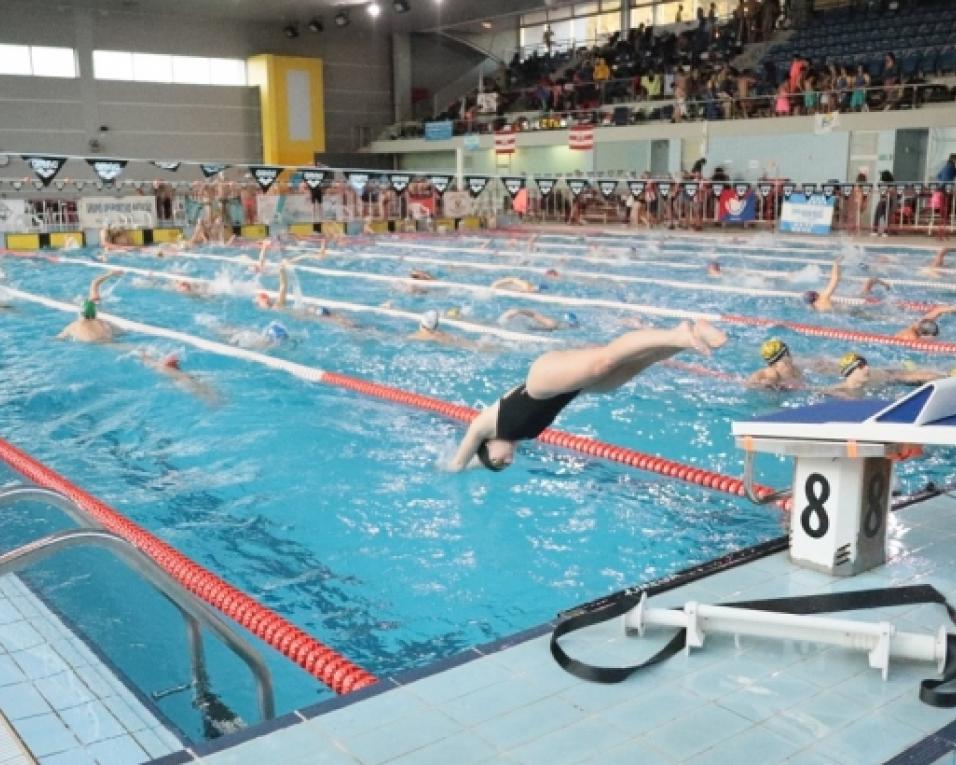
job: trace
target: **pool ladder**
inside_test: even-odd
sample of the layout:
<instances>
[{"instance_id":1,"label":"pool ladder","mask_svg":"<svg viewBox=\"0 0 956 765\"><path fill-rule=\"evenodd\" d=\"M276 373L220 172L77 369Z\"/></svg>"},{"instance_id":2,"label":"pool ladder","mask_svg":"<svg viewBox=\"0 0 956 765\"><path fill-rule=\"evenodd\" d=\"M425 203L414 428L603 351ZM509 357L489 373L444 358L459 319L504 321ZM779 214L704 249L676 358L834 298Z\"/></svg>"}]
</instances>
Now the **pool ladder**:
<instances>
[{"instance_id":1,"label":"pool ladder","mask_svg":"<svg viewBox=\"0 0 956 765\"><path fill-rule=\"evenodd\" d=\"M212 609L183 587L150 558L129 541L100 527L81 507L60 493L30 484L20 484L0 489L0 510L21 502L38 502L61 510L81 527L47 535L0 555L0 576L14 572L66 549L82 546L94 546L108 549L139 574L179 610L186 626L190 652L192 683L152 694L155 699L192 687L196 690L195 706L203 713L207 735L214 737L229 731L236 719L210 718L207 713L209 708L224 709L209 690L200 626L204 626L214 633L235 655L247 665L255 680L259 712L262 720L270 720L275 716L273 684L270 671L257 651Z\"/></svg>"}]
</instances>

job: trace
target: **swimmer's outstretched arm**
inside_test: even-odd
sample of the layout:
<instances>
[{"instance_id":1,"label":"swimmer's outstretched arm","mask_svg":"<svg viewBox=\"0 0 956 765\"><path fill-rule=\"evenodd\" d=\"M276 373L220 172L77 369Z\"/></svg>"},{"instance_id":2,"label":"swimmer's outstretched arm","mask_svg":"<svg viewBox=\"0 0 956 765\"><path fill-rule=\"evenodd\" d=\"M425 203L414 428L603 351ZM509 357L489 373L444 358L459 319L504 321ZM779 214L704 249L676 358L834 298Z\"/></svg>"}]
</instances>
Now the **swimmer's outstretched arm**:
<instances>
[{"instance_id":1,"label":"swimmer's outstretched arm","mask_svg":"<svg viewBox=\"0 0 956 765\"><path fill-rule=\"evenodd\" d=\"M454 457L448 465L449 470L456 472L463 470L469 465L477 453L479 446L485 441L494 437L497 429L498 404L497 400L493 405L481 411L470 424L462 440Z\"/></svg>"},{"instance_id":2,"label":"swimmer's outstretched arm","mask_svg":"<svg viewBox=\"0 0 956 765\"><path fill-rule=\"evenodd\" d=\"M523 279L516 277L504 277L493 282L490 286L494 289L506 289L524 291L535 291L534 285Z\"/></svg>"},{"instance_id":3,"label":"swimmer's outstretched arm","mask_svg":"<svg viewBox=\"0 0 956 765\"><path fill-rule=\"evenodd\" d=\"M944 266L944 262L945 256L955 248L943 247L936 253L930 267L936 268L940 268Z\"/></svg>"},{"instance_id":4,"label":"swimmer's outstretched arm","mask_svg":"<svg viewBox=\"0 0 956 765\"><path fill-rule=\"evenodd\" d=\"M839 261L834 261L829 280L826 286L822 291L820 297L826 300L831 299L839 284L841 274L840 269Z\"/></svg>"},{"instance_id":5,"label":"swimmer's outstretched arm","mask_svg":"<svg viewBox=\"0 0 956 765\"><path fill-rule=\"evenodd\" d=\"M559 323L555 320L545 315L531 309L509 309L502 314L499 318L500 322L505 323L518 316L524 316L532 320L540 329L549 330L557 329Z\"/></svg>"},{"instance_id":6,"label":"swimmer's outstretched arm","mask_svg":"<svg viewBox=\"0 0 956 765\"><path fill-rule=\"evenodd\" d=\"M884 280L877 277L869 277L865 281L860 294L863 295L870 294L873 288L877 286L881 286L888 290L892 289L890 284Z\"/></svg>"},{"instance_id":7,"label":"swimmer's outstretched arm","mask_svg":"<svg viewBox=\"0 0 956 765\"><path fill-rule=\"evenodd\" d=\"M277 308L282 308L286 307L288 288L288 276L286 268L286 261L282 261L279 268L279 290L275 306Z\"/></svg>"},{"instance_id":8,"label":"swimmer's outstretched arm","mask_svg":"<svg viewBox=\"0 0 956 765\"><path fill-rule=\"evenodd\" d=\"M89 290L89 300L98 301L101 299L100 286L111 278L122 276L124 272L121 270L113 270L93 279L91 282Z\"/></svg>"},{"instance_id":9,"label":"swimmer's outstretched arm","mask_svg":"<svg viewBox=\"0 0 956 765\"><path fill-rule=\"evenodd\" d=\"M266 258L268 249L271 244L271 240L267 238L261 242L258 260L258 265L260 272L264 269L266 262Z\"/></svg>"},{"instance_id":10,"label":"swimmer's outstretched arm","mask_svg":"<svg viewBox=\"0 0 956 765\"><path fill-rule=\"evenodd\" d=\"M945 314L956 313L956 306L936 306L925 314L920 321L927 320L934 320Z\"/></svg>"}]
</instances>

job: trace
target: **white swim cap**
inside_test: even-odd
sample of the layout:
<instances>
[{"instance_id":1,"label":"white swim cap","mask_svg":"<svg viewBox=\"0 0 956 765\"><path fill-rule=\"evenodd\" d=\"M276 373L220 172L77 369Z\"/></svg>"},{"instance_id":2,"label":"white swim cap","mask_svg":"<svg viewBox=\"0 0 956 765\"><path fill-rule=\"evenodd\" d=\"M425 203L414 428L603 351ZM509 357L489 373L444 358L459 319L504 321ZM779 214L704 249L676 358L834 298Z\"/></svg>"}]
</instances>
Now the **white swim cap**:
<instances>
[{"instance_id":1,"label":"white swim cap","mask_svg":"<svg viewBox=\"0 0 956 765\"><path fill-rule=\"evenodd\" d=\"M421 316L420 323L420 327L427 330L432 331L437 329L439 322L439 313L433 309L427 311Z\"/></svg>"}]
</instances>

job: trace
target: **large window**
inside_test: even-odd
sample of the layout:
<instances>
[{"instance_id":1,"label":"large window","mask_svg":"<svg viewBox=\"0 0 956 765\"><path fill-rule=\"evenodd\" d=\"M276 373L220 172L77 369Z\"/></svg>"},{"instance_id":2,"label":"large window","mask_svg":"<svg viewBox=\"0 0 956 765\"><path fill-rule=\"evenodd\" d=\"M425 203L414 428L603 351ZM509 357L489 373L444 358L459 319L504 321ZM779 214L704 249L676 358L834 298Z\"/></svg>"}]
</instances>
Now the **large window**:
<instances>
[{"instance_id":1,"label":"large window","mask_svg":"<svg viewBox=\"0 0 956 765\"><path fill-rule=\"evenodd\" d=\"M2 44L0 48L0 75L18 75L67 78L77 78L78 72L75 50L70 48L38 46L10 45Z\"/></svg>"},{"instance_id":2,"label":"large window","mask_svg":"<svg viewBox=\"0 0 956 765\"><path fill-rule=\"evenodd\" d=\"M696 19L697 8L702 8L707 15L713 2L718 18L729 16L737 5L737 0L631 0L632 9L631 14L631 25L636 28L641 23L650 26L671 24L675 22L678 8L682 5L681 18L683 23L692 22Z\"/></svg>"},{"instance_id":3,"label":"large window","mask_svg":"<svg viewBox=\"0 0 956 765\"><path fill-rule=\"evenodd\" d=\"M232 86L247 86L246 64L244 60L129 52L97 50L93 52L94 75L96 79L185 84Z\"/></svg>"},{"instance_id":4,"label":"large window","mask_svg":"<svg viewBox=\"0 0 956 765\"><path fill-rule=\"evenodd\" d=\"M539 11L522 15L520 19L520 43L523 49L537 49L542 50L546 47L544 37L545 31L549 26L552 33L552 51L558 51L584 45L592 46L597 43L606 41L611 34L620 30L620 12L622 0L597 0L590 2L581 2L544 11Z\"/></svg>"}]
</instances>

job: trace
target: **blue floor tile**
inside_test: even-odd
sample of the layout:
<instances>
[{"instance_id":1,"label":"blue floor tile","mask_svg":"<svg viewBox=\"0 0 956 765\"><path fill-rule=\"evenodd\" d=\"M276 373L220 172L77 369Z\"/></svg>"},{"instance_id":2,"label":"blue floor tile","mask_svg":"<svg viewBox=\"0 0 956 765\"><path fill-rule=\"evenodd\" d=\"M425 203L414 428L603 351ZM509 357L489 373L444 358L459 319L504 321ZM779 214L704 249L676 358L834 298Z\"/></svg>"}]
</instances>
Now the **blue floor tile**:
<instances>
[{"instance_id":1,"label":"blue floor tile","mask_svg":"<svg viewBox=\"0 0 956 765\"><path fill-rule=\"evenodd\" d=\"M45 642L41 635L25 621L0 625L0 643L7 652L19 651L40 645Z\"/></svg>"},{"instance_id":2,"label":"blue floor tile","mask_svg":"<svg viewBox=\"0 0 956 765\"><path fill-rule=\"evenodd\" d=\"M507 751L520 745L579 721L584 717L584 713L560 697L554 697L541 700L519 708L511 710L507 713L485 721L473 728L480 736L502 751Z\"/></svg>"},{"instance_id":3,"label":"blue floor tile","mask_svg":"<svg viewBox=\"0 0 956 765\"><path fill-rule=\"evenodd\" d=\"M29 679L35 680L68 671L70 668L60 655L47 645L43 645L9 654L17 663Z\"/></svg>"},{"instance_id":4,"label":"blue floor tile","mask_svg":"<svg viewBox=\"0 0 956 765\"><path fill-rule=\"evenodd\" d=\"M389 765L447 765L452 762L456 765L473 765L491 760L496 757L496 749L471 731L464 731L441 740L389 761Z\"/></svg>"},{"instance_id":5,"label":"blue floor tile","mask_svg":"<svg viewBox=\"0 0 956 765\"><path fill-rule=\"evenodd\" d=\"M464 731L458 723L434 710L428 710L375 728L353 738L346 738L336 735L332 737L346 752L353 755L364 764L375 765L388 761L433 744L451 736L460 734Z\"/></svg>"},{"instance_id":6,"label":"blue floor tile","mask_svg":"<svg viewBox=\"0 0 956 765\"><path fill-rule=\"evenodd\" d=\"M620 730L600 718L590 717L563 728L509 751L511 757L527 765L537 765L542 762L551 765L563 765L588 761L595 756L595 750L599 745L602 750L619 747L632 738L632 734Z\"/></svg>"},{"instance_id":7,"label":"blue floor tile","mask_svg":"<svg viewBox=\"0 0 956 765\"><path fill-rule=\"evenodd\" d=\"M132 765L146 761L150 758L141 747L129 736L123 736L97 742L87 746L87 751L92 754L100 765Z\"/></svg>"},{"instance_id":8,"label":"blue floor tile","mask_svg":"<svg viewBox=\"0 0 956 765\"><path fill-rule=\"evenodd\" d=\"M0 686L24 682L26 677L17 664L7 655L0 655Z\"/></svg>"},{"instance_id":9,"label":"blue floor tile","mask_svg":"<svg viewBox=\"0 0 956 765\"><path fill-rule=\"evenodd\" d=\"M50 713L36 716L17 721L16 726L17 731L33 754L38 757L81 748L78 741L55 714Z\"/></svg>"},{"instance_id":10,"label":"blue floor tile","mask_svg":"<svg viewBox=\"0 0 956 765\"><path fill-rule=\"evenodd\" d=\"M94 700L94 697L84 683L75 675L71 672L63 672L59 674L35 680L34 685L54 708L60 710L76 706Z\"/></svg>"},{"instance_id":11,"label":"blue floor tile","mask_svg":"<svg viewBox=\"0 0 956 765\"><path fill-rule=\"evenodd\" d=\"M693 757L686 761L687 765L726 765L730 763L742 763L752 760L759 753L759 765L776 765L783 762L797 751L798 746L791 741L760 727L757 727L746 731L740 735L719 743L702 753Z\"/></svg>"},{"instance_id":12,"label":"blue floor tile","mask_svg":"<svg viewBox=\"0 0 956 765\"><path fill-rule=\"evenodd\" d=\"M711 707L702 707L685 716L664 725L645 736L647 741L665 754L677 760L683 760L706 750L753 726L750 721L728 711Z\"/></svg>"},{"instance_id":13,"label":"blue floor tile","mask_svg":"<svg viewBox=\"0 0 956 765\"><path fill-rule=\"evenodd\" d=\"M52 711L50 706L31 684L26 683L0 687L0 708L9 719L14 720L48 713Z\"/></svg>"},{"instance_id":14,"label":"blue floor tile","mask_svg":"<svg viewBox=\"0 0 956 765\"><path fill-rule=\"evenodd\" d=\"M101 702L93 702L84 704L60 711L60 715L64 722L83 744L88 744L97 741L123 735L126 731L109 712Z\"/></svg>"}]
</instances>

